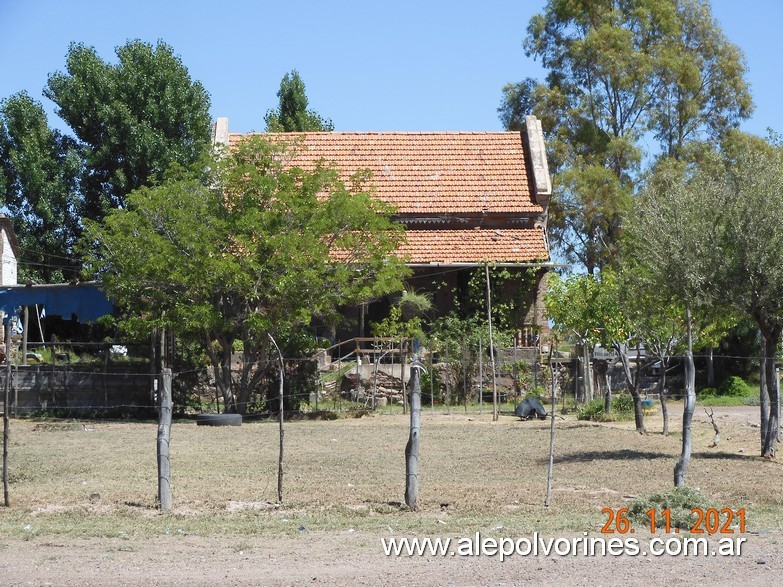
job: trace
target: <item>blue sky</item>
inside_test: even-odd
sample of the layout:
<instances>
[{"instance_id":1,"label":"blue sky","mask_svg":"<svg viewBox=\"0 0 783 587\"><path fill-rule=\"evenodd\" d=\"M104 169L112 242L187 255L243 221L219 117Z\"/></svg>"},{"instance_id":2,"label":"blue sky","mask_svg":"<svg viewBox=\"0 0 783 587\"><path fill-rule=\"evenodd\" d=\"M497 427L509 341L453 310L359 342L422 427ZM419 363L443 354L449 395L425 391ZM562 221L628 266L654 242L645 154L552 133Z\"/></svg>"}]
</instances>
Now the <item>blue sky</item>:
<instances>
[{"instance_id":1,"label":"blue sky","mask_svg":"<svg viewBox=\"0 0 783 587\"><path fill-rule=\"evenodd\" d=\"M49 73L64 69L68 44L75 40L95 47L104 59L115 60L114 48L135 37L153 43L161 38L173 47L194 78L200 80L211 94L213 117L228 116L231 131L263 130L263 113L277 105L276 92L283 74L297 68L307 86L311 107L333 120L337 131L501 130L496 111L504 83L544 75L538 63L526 57L521 45L529 18L544 7L545 0L425 1L279 1L225 0L217 3L198 0L115 1L81 0L0 0L0 99L25 89L50 111L50 124L61 125L41 93ZM781 31L783 4L780 0L713 0L713 11L729 38L745 52L757 112L742 129L765 136L768 126L783 133Z\"/></svg>"}]
</instances>

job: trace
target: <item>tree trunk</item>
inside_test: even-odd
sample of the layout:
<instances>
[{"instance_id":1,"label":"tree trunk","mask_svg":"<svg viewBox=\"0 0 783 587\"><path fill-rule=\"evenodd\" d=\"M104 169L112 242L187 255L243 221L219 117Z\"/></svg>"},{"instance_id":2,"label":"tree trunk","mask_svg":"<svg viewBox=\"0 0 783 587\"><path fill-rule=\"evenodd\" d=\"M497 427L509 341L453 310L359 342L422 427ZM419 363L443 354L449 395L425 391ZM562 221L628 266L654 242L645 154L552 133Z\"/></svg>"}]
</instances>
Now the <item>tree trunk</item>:
<instances>
[{"instance_id":1,"label":"tree trunk","mask_svg":"<svg viewBox=\"0 0 783 587\"><path fill-rule=\"evenodd\" d=\"M405 502L411 510L417 510L419 484L418 467L420 440L421 414L421 401L420 372L423 366L416 360L411 366L411 394L410 427L409 439L406 446L406 479Z\"/></svg>"},{"instance_id":2,"label":"tree trunk","mask_svg":"<svg viewBox=\"0 0 783 587\"><path fill-rule=\"evenodd\" d=\"M613 347L620 356L626 378L627 388L633 399L636 431L643 435L647 432L644 425L644 413L640 395L638 391L639 378L641 366L641 362L639 358L639 351L637 347L637 359L636 376L632 373L628 356L619 343L613 343Z\"/></svg>"},{"instance_id":3,"label":"tree trunk","mask_svg":"<svg viewBox=\"0 0 783 587\"><path fill-rule=\"evenodd\" d=\"M715 388L714 360L714 349L711 345L708 349L707 360L707 387L711 388Z\"/></svg>"},{"instance_id":4,"label":"tree trunk","mask_svg":"<svg viewBox=\"0 0 783 587\"><path fill-rule=\"evenodd\" d=\"M590 360L590 350L586 341L583 345L583 362L584 387L585 401L588 402L593 399L592 376L592 370Z\"/></svg>"},{"instance_id":5,"label":"tree trunk","mask_svg":"<svg viewBox=\"0 0 783 587\"><path fill-rule=\"evenodd\" d=\"M231 369L232 341L225 339L218 339L217 342L221 347L220 355L214 348L214 342L210 334L205 332L205 339L207 352L213 367L217 387L221 394L224 402L224 413L232 413L237 411L233 395L232 374Z\"/></svg>"},{"instance_id":6,"label":"tree trunk","mask_svg":"<svg viewBox=\"0 0 783 587\"><path fill-rule=\"evenodd\" d=\"M161 388L159 392L159 421L157 441L158 481L158 496L160 509L165 512L170 510L172 506L170 471L170 436L172 416L172 369L164 368L161 375Z\"/></svg>"},{"instance_id":7,"label":"tree trunk","mask_svg":"<svg viewBox=\"0 0 783 587\"><path fill-rule=\"evenodd\" d=\"M604 360L594 362L594 370L593 368L595 386L594 387L596 394L600 393L604 400L604 414L608 416L611 412L611 392L609 374L609 362Z\"/></svg>"},{"instance_id":8,"label":"tree trunk","mask_svg":"<svg viewBox=\"0 0 783 587\"><path fill-rule=\"evenodd\" d=\"M695 368L693 358L693 351L692 324L690 305L686 307L687 348L685 364L685 374L686 392L683 416L683 427L681 455L674 468L674 487L681 487L685 485L685 477L690 461L692 449L692 420L696 402L695 385Z\"/></svg>"},{"instance_id":9,"label":"tree trunk","mask_svg":"<svg viewBox=\"0 0 783 587\"><path fill-rule=\"evenodd\" d=\"M663 436L669 436L669 418L667 401L666 378L666 365L664 361L661 361L661 365L662 373L660 383L659 396L661 404L661 409L663 420Z\"/></svg>"},{"instance_id":10,"label":"tree trunk","mask_svg":"<svg viewBox=\"0 0 783 587\"><path fill-rule=\"evenodd\" d=\"M778 387L776 383L775 356L780 337L780 328L772 328L762 331L762 351L760 359L761 391L761 456L767 459L774 458L776 449L779 425L779 419L777 411L778 397Z\"/></svg>"},{"instance_id":11,"label":"tree trunk","mask_svg":"<svg viewBox=\"0 0 783 587\"><path fill-rule=\"evenodd\" d=\"M644 414L641 396L635 386L632 386L629 390L632 396L634 404L634 412L636 431L642 435L646 434L646 431L644 423Z\"/></svg>"}]
</instances>

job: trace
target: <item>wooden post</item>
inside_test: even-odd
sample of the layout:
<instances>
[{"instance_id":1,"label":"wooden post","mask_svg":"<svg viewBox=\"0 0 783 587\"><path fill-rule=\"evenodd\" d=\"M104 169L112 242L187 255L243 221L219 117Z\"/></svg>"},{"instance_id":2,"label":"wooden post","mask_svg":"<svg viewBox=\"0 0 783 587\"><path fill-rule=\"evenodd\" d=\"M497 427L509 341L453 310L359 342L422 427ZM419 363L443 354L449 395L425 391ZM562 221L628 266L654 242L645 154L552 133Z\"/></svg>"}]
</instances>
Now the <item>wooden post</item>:
<instances>
[{"instance_id":1,"label":"wooden post","mask_svg":"<svg viewBox=\"0 0 783 587\"><path fill-rule=\"evenodd\" d=\"M498 421L498 397L496 375L495 347L494 347L492 323L491 308L491 298L490 281L488 263L485 263L486 291L487 310L489 330L489 345L492 373L493 399L493 421Z\"/></svg>"},{"instance_id":2,"label":"wooden post","mask_svg":"<svg viewBox=\"0 0 783 587\"><path fill-rule=\"evenodd\" d=\"M10 348L11 339L10 332L10 316L4 324L5 340L6 364L6 377L4 389L3 414L3 456L2 469L4 496L4 503L5 507L10 507L8 467L9 420L9 390L11 371Z\"/></svg>"},{"instance_id":3,"label":"wooden post","mask_svg":"<svg viewBox=\"0 0 783 587\"><path fill-rule=\"evenodd\" d=\"M150 382L149 396L151 404L155 400L157 391L156 387L158 383L156 364L156 347L155 342L156 338L155 329L153 328L150 334L149 360L150 374L149 382Z\"/></svg>"},{"instance_id":4,"label":"wooden post","mask_svg":"<svg viewBox=\"0 0 783 587\"><path fill-rule=\"evenodd\" d=\"M420 443L421 411L421 399L420 372L425 370L423 364L416 360L411 363L411 395L410 418L410 430L409 439L406 446L406 481L405 502L411 510L417 510L419 480L418 471L418 466Z\"/></svg>"},{"instance_id":5,"label":"wooden post","mask_svg":"<svg viewBox=\"0 0 783 587\"><path fill-rule=\"evenodd\" d=\"M22 361L25 365L27 360L28 344L28 337L29 315L29 307L24 305L23 312L23 333L22 356Z\"/></svg>"},{"instance_id":6,"label":"wooden post","mask_svg":"<svg viewBox=\"0 0 783 587\"><path fill-rule=\"evenodd\" d=\"M517 359L517 337L515 332L513 343L513 369L514 391L514 407L515 411L518 406L519 400L520 387L519 382L519 373Z\"/></svg>"},{"instance_id":7,"label":"wooden post","mask_svg":"<svg viewBox=\"0 0 783 587\"><path fill-rule=\"evenodd\" d=\"M403 414L408 414L408 399L406 391L406 387L404 377L404 367L406 360L406 358L403 347L403 341L404 340L400 339L400 356L401 358L400 363L402 396L403 396Z\"/></svg>"},{"instance_id":8,"label":"wooden post","mask_svg":"<svg viewBox=\"0 0 783 587\"><path fill-rule=\"evenodd\" d=\"M545 507L551 506L551 499L553 472L554 454L555 428L556 393L556 375L554 366L552 360L552 346L550 342L549 363L551 373L552 383L551 391L552 399L550 430L550 447L547 482L547 491L545 503Z\"/></svg>"},{"instance_id":9,"label":"wooden post","mask_svg":"<svg viewBox=\"0 0 783 587\"><path fill-rule=\"evenodd\" d=\"M483 384L483 348L482 339L480 335L479 340L479 404L479 414L483 413Z\"/></svg>"},{"instance_id":10,"label":"wooden post","mask_svg":"<svg viewBox=\"0 0 783 587\"><path fill-rule=\"evenodd\" d=\"M464 337L463 336L462 345L462 365L461 365L463 373L463 396L464 410L467 414L468 389L467 380L467 367L469 360L468 353Z\"/></svg>"},{"instance_id":11,"label":"wooden post","mask_svg":"<svg viewBox=\"0 0 783 587\"><path fill-rule=\"evenodd\" d=\"M277 486L278 498L278 503L283 503L283 478L284 472L283 465L284 443L284 363L282 354L272 335L268 334L271 341L278 353L280 366L279 399L279 447L278 470L278 482ZM358 363L358 346L357 348L357 365Z\"/></svg>"},{"instance_id":12,"label":"wooden post","mask_svg":"<svg viewBox=\"0 0 783 587\"><path fill-rule=\"evenodd\" d=\"M450 415L451 394L450 385L450 381L451 369L449 363L449 352L448 341L445 348L445 362L447 367L447 371L445 383L445 401L447 408L447 415Z\"/></svg>"},{"instance_id":13,"label":"wooden post","mask_svg":"<svg viewBox=\"0 0 783 587\"><path fill-rule=\"evenodd\" d=\"M169 453L173 403L172 398L172 371L167 368L162 370L158 404L159 410L159 420L157 442L158 474L158 498L161 511L166 512L170 510L172 506L170 471L170 458Z\"/></svg>"},{"instance_id":14,"label":"wooden post","mask_svg":"<svg viewBox=\"0 0 783 587\"><path fill-rule=\"evenodd\" d=\"M18 384L19 374L18 370L19 362L19 353L17 353L14 361L13 368L12 390L13 392L13 417L16 418L18 414Z\"/></svg>"},{"instance_id":15,"label":"wooden post","mask_svg":"<svg viewBox=\"0 0 783 587\"><path fill-rule=\"evenodd\" d=\"M776 435L777 442L781 442L781 407L780 384L780 369L776 369L775 382L777 390L777 399L776 410L778 425Z\"/></svg>"},{"instance_id":16,"label":"wooden post","mask_svg":"<svg viewBox=\"0 0 783 587\"><path fill-rule=\"evenodd\" d=\"M431 407L431 411L433 415L435 414L434 403L434 350L430 354L430 385Z\"/></svg>"}]
</instances>

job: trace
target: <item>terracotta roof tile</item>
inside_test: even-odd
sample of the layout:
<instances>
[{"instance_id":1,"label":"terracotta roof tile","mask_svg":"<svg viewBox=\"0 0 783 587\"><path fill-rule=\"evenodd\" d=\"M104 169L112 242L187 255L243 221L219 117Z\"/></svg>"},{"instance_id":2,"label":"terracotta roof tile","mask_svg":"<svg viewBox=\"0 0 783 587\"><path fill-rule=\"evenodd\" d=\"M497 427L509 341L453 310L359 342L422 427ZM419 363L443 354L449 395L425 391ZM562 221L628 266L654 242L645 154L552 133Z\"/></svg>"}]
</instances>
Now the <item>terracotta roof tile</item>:
<instances>
[{"instance_id":1,"label":"terracotta roof tile","mask_svg":"<svg viewBox=\"0 0 783 587\"><path fill-rule=\"evenodd\" d=\"M400 257L407 258L408 263L475 263L487 261L492 262L535 262L548 260L548 250L543 229L476 229L454 230L418 230L410 229L406 231L407 243L401 246L397 253Z\"/></svg>"},{"instance_id":2,"label":"terracotta roof tile","mask_svg":"<svg viewBox=\"0 0 783 587\"><path fill-rule=\"evenodd\" d=\"M292 163L306 170L311 169L322 159L336 164L346 178L360 169L369 169L373 175L372 183L376 188L378 197L395 205L400 215L413 214L541 213L542 209L531 194L521 135L515 132L467 133L426 133L308 133L288 135L269 133L270 137L301 138L300 147ZM247 135L231 133L228 144L234 145Z\"/></svg>"}]
</instances>

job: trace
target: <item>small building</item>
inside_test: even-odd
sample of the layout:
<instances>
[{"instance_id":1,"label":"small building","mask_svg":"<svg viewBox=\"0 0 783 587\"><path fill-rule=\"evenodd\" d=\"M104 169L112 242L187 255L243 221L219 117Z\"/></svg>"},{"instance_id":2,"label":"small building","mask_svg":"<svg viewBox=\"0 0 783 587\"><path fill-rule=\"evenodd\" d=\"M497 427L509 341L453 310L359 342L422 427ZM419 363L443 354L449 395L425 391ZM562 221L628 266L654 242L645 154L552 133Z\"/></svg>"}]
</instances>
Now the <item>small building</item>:
<instances>
[{"instance_id":1,"label":"small building","mask_svg":"<svg viewBox=\"0 0 783 587\"><path fill-rule=\"evenodd\" d=\"M17 284L17 267L20 251L11 220L4 215L0 214L0 255L2 259L2 263L0 267L0 286L11 286Z\"/></svg>"},{"instance_id":2,"label":"small building","mask_svg":"<svg viewBox=\"0 0 783 587\"><path fill-rule=\"evenodd\" d=\"M526 309L518 320L518 342L520 346L534 346L538 333L546 328L542 301L546 272L552 266L546 230L549 199L552 192L541 124L534 116L528 116L524 132L387 132L383 133L327 132L290 133L298 140L296 152L290 163L306 170L313 170L319 161L333 162L346 180L358 170L369 170L376 196L394 205L397 210L395 219L405 225L407 241L397 252L414 272L408 284L417 291L430 291L440 312L445 313L454 307L454 300L467 288L470 275L488 264L533 276L533 285L524 295ZM381 300L357 309L358 336L364 336L364 324L382 319L388 311L389 300ZM213 144L231 147L249 135L229 132L228 118L219 118L213 128Z\"/></svg>"}]
</instances>

